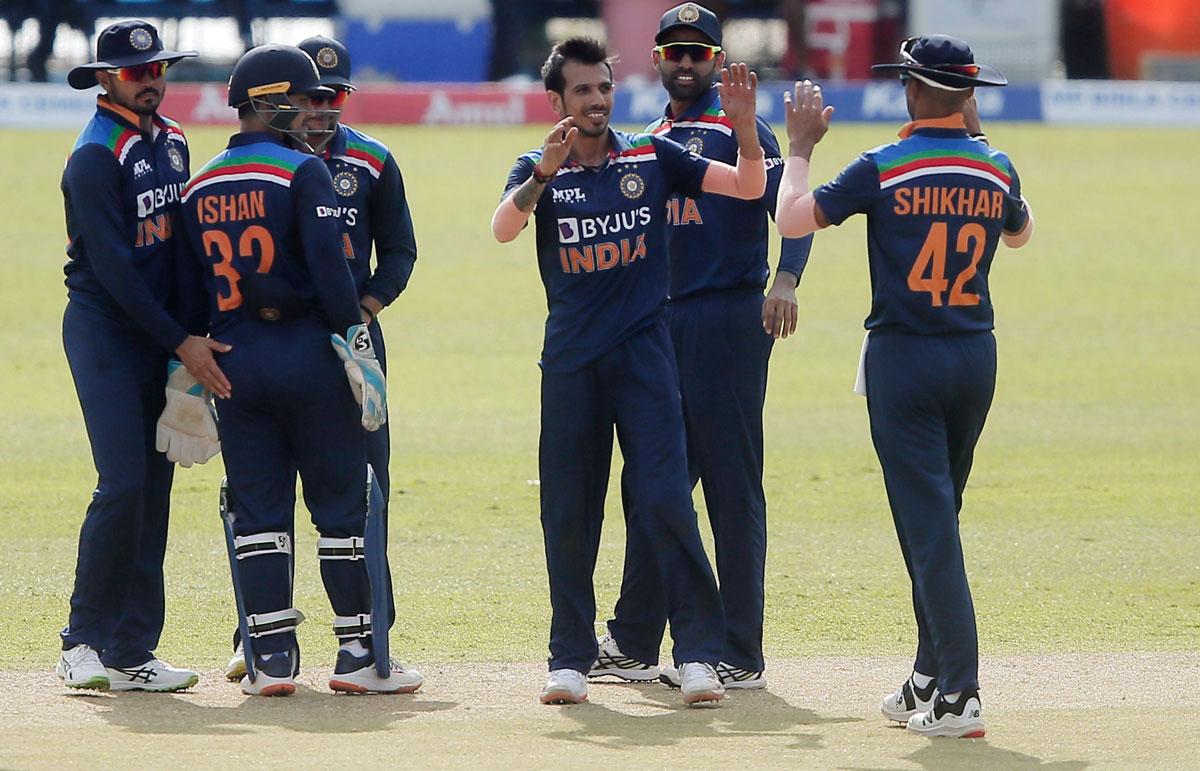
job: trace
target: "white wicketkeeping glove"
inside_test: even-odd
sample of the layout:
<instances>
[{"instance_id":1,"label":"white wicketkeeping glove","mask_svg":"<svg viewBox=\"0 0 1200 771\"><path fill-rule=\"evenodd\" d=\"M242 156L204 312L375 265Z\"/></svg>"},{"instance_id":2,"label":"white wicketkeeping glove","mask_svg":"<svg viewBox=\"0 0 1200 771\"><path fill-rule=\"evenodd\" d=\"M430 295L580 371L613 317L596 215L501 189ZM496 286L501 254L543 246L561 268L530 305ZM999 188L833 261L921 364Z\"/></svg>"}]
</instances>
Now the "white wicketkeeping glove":
<instances>
[{"instance_id":1,"label":"white wicketkeeping glove","mask_svg":"<svg viewBox=\"0 0 1200 771\"><path fill-rule=\"evenodd\" d=\"M168 459L186 468L196 463L203 464L221 451L211 393L206 389L189 373L181 362L172 359L168 364L168 379L166 389L166 405L157 423L156 436L156 449L166 455Z\"/></svg>"},{"instance_id":2,"label":"white wicketkeeping glove","mask_svg":"<svg viewBox=\"0 0 1200 771\"><path fill-rule=\"evenodd\" d=\"M367 326L363 324L357 324L348 328L345 338L335 333L331 335L331 342L342 362L355 399L362 407L361 424L368 431L376 431L387 421L386 384L384 376L373 349Z\"/></svg>"}]
</instances>

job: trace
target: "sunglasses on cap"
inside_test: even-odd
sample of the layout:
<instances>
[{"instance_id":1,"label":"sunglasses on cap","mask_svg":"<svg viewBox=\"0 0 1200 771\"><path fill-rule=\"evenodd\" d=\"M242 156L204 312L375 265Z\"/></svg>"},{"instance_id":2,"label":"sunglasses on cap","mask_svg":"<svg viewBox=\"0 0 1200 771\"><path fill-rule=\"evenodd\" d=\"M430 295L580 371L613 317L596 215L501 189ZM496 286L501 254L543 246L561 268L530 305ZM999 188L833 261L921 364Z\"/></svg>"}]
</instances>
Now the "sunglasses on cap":
<instances>
[{"instance_id":1,"label":"sunglasses on cap","mask_svg":"<svg viewBox=\"0 0 1200 771\"><path fill-rule=\"evenodd\" d=\"M124 82L138 82L148 75L152 79L162 78L168 67L169 63L165 61L156 61L130 66L110 69L106 70L111 74L116 75L118 80Z\"/></svg>"},{"instance_id":2,"label":"sunglasses on cap","mask_svg":"<svg viewBox=\"0 0 1200 771\"><path fill-rule=\"evenodd\" d=\"M925 65L918 61L911 53L916 44L921 38L917 36L906 39L901 43L899 51L902 63L944 72L965 75L971 77L978 77L981 68L976 64L953 64ZM899 77L901 83L907 83L910 78L908 73L901 69Z\"/></svg>"},{"instance_id":3,"label":"sunglasses on cap","mask_svg":"<svg viewBox=\"0 0 1200 771\"><path fill-rule=\"evenodd\" d=\"M324 107L327 105L334 109L340 109L344 106L348 99L350 92L344 89L338 89L334 95L330 96L316 96L312 97L311 102L314 107Z\"/></svg>"},{"instance_id":4,"label":"sunglasses on cap","mask_svg":"<svg viewBox=\"0 0 1200 771\"><path fill-rule=\"evenodd\" d=\"M694 62L707 62L712 60L723 50L721 46L690 42L677 42L656 46L653 50L666 60L675 63L681 62L686 55Z\"/></svg>"}]
</instances>

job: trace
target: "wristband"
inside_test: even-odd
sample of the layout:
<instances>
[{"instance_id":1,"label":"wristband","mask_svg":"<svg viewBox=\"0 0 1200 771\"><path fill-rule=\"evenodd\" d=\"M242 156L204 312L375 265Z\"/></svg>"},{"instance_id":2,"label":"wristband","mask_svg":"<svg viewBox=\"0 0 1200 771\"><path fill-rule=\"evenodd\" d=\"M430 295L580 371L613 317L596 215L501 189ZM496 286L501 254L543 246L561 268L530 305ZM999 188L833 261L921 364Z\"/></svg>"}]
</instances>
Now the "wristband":
<instances>
[{"instance_id":1,"label":"wristband","mask_svg":"<svg viewBox=\"0 0 1200 771\"><path fill-rule=\"evenodd\" d=\"M989 144L987 135L981 131L980 133L970 134L970 138L975 139L981 141L985 144Z\"/></svg>"},{"instance_id":2,"label":"wristband","mask_svg":"<svg viewBox=\"0 0 1200 771\"><path fill-rule=\"evenodd\" d=\"M370 319L369 323L373 323L376 318L376 314L367 306L363 303L360 302L359 305L360 309L366 312Z\"/></svg>"},{"instance_id":3,"label":"wristband","mask_svg":"<svg viewBox=\"0 0 1200 771\"><path fill-rule=\"evenodd\" d=\"M554 178L555 174L545 175L540 174L536 165L535 165L532 172L532 176L535 181L540 184L547 184Z\"/></svg>"}]
</instances>

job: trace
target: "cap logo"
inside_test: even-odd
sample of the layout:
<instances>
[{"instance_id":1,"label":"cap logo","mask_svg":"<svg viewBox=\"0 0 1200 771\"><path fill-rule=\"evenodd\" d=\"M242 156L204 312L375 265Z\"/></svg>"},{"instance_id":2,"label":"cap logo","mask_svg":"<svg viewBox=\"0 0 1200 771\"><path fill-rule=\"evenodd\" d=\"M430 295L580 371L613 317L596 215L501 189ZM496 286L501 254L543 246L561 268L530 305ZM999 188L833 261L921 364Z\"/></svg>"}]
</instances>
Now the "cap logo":
<instances>
[{"instance_id":1,"label":"cap logo","mask_svg":"<svg viewBox=\"0 0 1200 771\"><path fill-rule=\"evenodd\" d=\"M330 47L324 47L318 50L315 59L317 64L324 69L334 69L338 64L339 58L336 51Z\"/></svg>"},{"instance_id":2,"label":"cap logo","mask_svg":"<svg viewBox=\"0 0 1200 771\"><path fill-rule=\"evenodd\" d=\"M680 23L691 24L697 22L700 18L700 11L698 7L691 3L686 3L679 9L677 18Z\"/></svg>"},{"instance_id":3,"label":"cap logo","mask_svg":"<svg viewBox=\"0 0 1200 771\"><path fill-rule=\"evenodd\" d=\"M139 27L132 30L130 34L130 44L135 50L144 51L150 49L153 43L153 36L147 29Z\"/></svg>"}]
</instances>

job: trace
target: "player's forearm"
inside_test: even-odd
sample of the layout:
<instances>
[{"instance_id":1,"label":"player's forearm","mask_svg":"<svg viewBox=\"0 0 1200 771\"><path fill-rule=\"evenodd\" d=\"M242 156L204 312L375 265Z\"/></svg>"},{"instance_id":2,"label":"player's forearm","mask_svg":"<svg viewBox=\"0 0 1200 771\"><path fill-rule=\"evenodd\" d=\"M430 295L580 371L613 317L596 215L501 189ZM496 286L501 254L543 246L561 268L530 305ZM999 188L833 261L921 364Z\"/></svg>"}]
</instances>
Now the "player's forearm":
<instances>
[{"instance_id":1,"label":"player's forearm","mask_svg":"<svg viewBox=\"0 0 1200 771\"><path fill-rule=\"evenodd\" d=\"M503 199L494 213L491 224L493 234L498 242L507 243L515 239L527 224L531 211L523 211L516 200L517 196L524 187L524 185Z\"/></svg>"},{"instance_id":2,"label":"player's forearm","mask_svg":"<svg viewBox=\"0 0 1200 771\"><path fill-rule=\"evenodd\" d=\"M1004 244L1011 248L1019 248L1025 245L1029 241L1032 236L1034 227L1034 218L1032 210L1026 199L1022 195L1021 199L1025 210L1026 216L1025 223L1021 230L1014 233L1002 232L1001 237Z\"/></svg>"},{"instance_id":3,"label":"player's forearm","mask_svg":"<svg viewBox=\"0 0 1200 771\"><path fill-rule=\"evenodd\" d=\"M785 238L800 238L810 235L821 227L817 218L817 210L815 198L808 188L809 163L806 159L793 155L787 159L779 189L776 211L776 222L780 235Z\"/></svg>"},{"instance_id":4,"label":"player's forearm","mask_svg":"<svg viewBox=\"0 0 1200 771\"><path fill-rule=\"evenodd\" d=\"M710 163L703 179L702 188L704 192L713 193L748 200L760 198L765 193L767 178L765 163L760 146L758 158L747 157L739 151L736 167L718 162Z\"/></svg>"}]
</instances>

